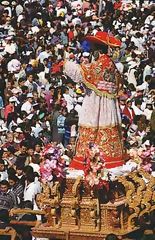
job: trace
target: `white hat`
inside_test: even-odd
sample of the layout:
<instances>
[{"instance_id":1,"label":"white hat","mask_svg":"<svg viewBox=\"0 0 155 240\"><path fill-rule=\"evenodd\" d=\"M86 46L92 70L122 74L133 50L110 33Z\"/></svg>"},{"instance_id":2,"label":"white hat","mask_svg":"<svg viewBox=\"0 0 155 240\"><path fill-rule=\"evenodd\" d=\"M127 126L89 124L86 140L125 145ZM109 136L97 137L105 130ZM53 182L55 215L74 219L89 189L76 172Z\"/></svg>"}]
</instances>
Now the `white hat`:
<instances>
[{"instance_id":1,"label":"white hat","mask_svg":"<svg viewBox=\"0 0 155 240\"><path fill-rule=\"evenodd\" d=\"M4 6L9 6L10 2L9 4L9 1L3 1L0 3Z\"/></svg>"},{"instance_id":2,"label":"white hat","mask_svg":"<svg viewBox=\"0 0 155 240\"><path fill-rule=\"evenodd\" d=\"M82 56L83 54L83 57L89 57L90 53L89 55L89 52L83 52Z\"/></svg>"},{"instance_id":3,"label":"white hat","mask_svg":"<svg viewBox=\"0 0 155 240\"><path fill-rule=\"evenodd\" d=\"M122 40L123 43L124 41L125 43L126 39L124 36L121 40Z\"/></svg>"},{"instance_id":4,"label":"white hat","mask_svg":"<svg viewBox=\"0 0 155 240\"><path fill-rule=\"evenodd\" d=\"M11 5L12 3L12 6L16 6L17 4L17 2L16 1L12 1Z\"/></svg>"},{"instance_id":5,"label":"white hat","mask_svg":"<svg viewBox=\"0 0 155 240\"><path fill-rule=\"evenodd\" d=\"M129 97L126 101L126 103L131 102L132 101Z\"/></svg>"},{"instance_id":6,"label":"white hat","mask_svg":"<svg viewBox=\"0 0 155 240\"><path fill-rule=\"evenodd\" d=\"M13 96L14 97L10 97L9 100L9 102L16 102L17 100L17 98Z\"/></svg>"},{"instance_id":7,"label":"white hat","mask_svg":"<svg viewBox=\"0 0 155 240\"><path fill-rule=\"evenodd\" d=\"M23 133L22 132L21 128L17 127L15 130L15 132L19 133Z\"/></svg>"},{"instance_id":8,"label":"white hat","mask_svg":"<svg viewBox=\"0 0 155 240\"><path fill-rule=\"evenodd\" d=\"M33 98L33 94L32 93L28 93L27 96L27 98Z\"/></svg>"}]
</instances>

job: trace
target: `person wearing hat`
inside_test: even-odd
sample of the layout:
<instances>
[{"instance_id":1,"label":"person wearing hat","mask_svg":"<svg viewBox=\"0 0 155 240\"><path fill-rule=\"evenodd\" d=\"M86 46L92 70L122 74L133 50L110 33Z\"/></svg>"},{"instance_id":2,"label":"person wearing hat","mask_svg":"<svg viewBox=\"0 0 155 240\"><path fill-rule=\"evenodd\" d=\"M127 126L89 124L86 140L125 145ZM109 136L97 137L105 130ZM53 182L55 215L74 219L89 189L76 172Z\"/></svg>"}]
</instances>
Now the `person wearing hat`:
<instances>
[{"instance_id":1,"label":"person wearing hat","mask_svg":"<svg viewBox=\"0 0 155 240\"><path fill-rule=\"evenodd\" d=\"M15 128L14 133L14 141L18 146L20 144L23 139L23 135L22 137L23 132L20 127L16 127L18 128Z\"/></svg>"},{"instance_id":2,"label":"person wearing hat","mask_svg":"<svg viewBox=\"0 0 155 240\"><path fill-rule=\"evenodd\" d=\"M25 111L28 115L29 114L33 112L33 108L32 104L33 100L33 94L32 93L28 93L27 95L27 99L25 103L23 103L23 105L21 107L21 111Z\"/></svg>"},{"instance_id":3,"label":"person wearing hat","mask_svg":"<svg viewBox=\"0 0 155 240\"><path fill-rule=\"evenodd\" d=\"M6 105L4 112L5 121L6 120L7 120L9 113L15 112L14 111L15 107L16 99L15 97L10 97L9 99L9 103L10 104Z\"/></svg>"},{"instance_id":4,"label":"person wearing hat","mask_svg":"<svg viewBox=\"0 0 155 240\"><path fill-rule=\"evenodd\" d=\"M77 142L76 151L76 155L72 161L70 165L71 168L80 169L84 169L84 157L90 143L96 144L101 148L104 153L105 167L108 168L112 168L117 167L123 165L124 152L122 144L122 140L119 133L120 129L121 121L120 112L117 97L117 93L119 89L120 83L120 77L116 67L110 58L107 54L108 46L115 47L121 46L121 42L116 38L112 36L105 32L98 31L95 36L90 35L85 37L85 40L90 42L93 47L93 54L92 61L89 65L85 64L78 65L71 62L66 61L64 65L64 72L70 76L68 68L72 69L71 77L74 81L81 80L85 85L88 90L89 90L84 99L82 106L81 113L79 117L79 137Z\"/></svg>"}]
</instances>

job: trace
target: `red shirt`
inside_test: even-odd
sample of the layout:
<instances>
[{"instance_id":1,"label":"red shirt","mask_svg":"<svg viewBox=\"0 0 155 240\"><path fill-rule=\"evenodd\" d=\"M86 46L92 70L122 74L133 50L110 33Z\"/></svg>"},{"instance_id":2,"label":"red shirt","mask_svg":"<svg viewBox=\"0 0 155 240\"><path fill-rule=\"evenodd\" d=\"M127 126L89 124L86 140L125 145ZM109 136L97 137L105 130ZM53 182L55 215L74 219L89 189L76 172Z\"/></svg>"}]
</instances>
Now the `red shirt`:
<instances>
[{"instance_id":1,"label":"red shirt","mask_svg":"<svg viewBox=\"0 0 155 240\"><path fill-rule=\"evenodd\" d=\"M12 105L8 104L5 108L4 112L4 116L7 121L8 114L14 112L14 107Z\"/></svg>"},{"instance_id":2,"label":"red shirt","mask_svg":"<svg viewBox=\"0 0 155 240\"><path fill-rule=\"evenodd\" d=\"M120 9L122 5L122 1L121 0L119 1L114 3L114 9L116 10Z\"/></svg>"},{"instance_id":3,"label":"red shirt","mask_svg":"<svg viewBox=\"0 0 155 240\"><path fill-rule=\"evenodd\" d=\"M74 32L73 31L69 31L68 34L68 38L70 43L74 38Z\"/></svg>"},{"instance_id":4,"label":"red shirt","mask_svg":"<svg viewBox=\"0 0 155 240\"><path fill-rule=\"evenodd\" d=\"M130 122L131 124L135 115L134 110L133 109L129 109L126 105L123 111L123 114L129 118Z\"/></svg>"}]
</instances>

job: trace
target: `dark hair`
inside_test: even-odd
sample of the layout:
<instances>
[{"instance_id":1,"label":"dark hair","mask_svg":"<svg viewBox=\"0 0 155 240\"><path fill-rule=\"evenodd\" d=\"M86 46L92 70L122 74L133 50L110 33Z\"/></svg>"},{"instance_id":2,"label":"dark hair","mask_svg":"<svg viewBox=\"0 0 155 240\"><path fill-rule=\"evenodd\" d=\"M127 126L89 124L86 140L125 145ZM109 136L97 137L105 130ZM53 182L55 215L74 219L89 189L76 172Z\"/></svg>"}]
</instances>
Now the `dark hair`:
<instances>
[{"instance_id":1,"label":"dark hair","mask_svg":"<svg viewBox=\"0 0 155 240\"><path fill-rule=\"evenodd\" d=\"M151 80L152 76L150 75L146 75L145 77L145 81Z\"/></svg>"},{"instance_id":2,"label":"dark hair","mask_svg":"<svg viewBox=\"0 0 155 240\"><path fill-rule=\"evenodd\" d=\"M27 142L23 140L20 144L20 148L21 147L23 146L27 148Z\"/></svg>"},{"instance_id":3,"label":"dark hair","mask_svg":"<svg viewBox=\"0 0 155 240\"><path fill-rule=\"evenodd\" d=\"M133 123L137 125L137 124L141 117L140 115L135 115L133 119Z\"/></svg>"},{"instance_id":4,"label":"dark hair","mask_svg":"<svg viewBox=\"0 0 155 240\"><path fill-rule=\"evenodd\" d=\"M30 166L28 165L24 167L24 172L26 175L30 173L33 173L33 168Z\"/></svg>"},{"instance_id":5,"label":"dark hair","mask_svg":"<svg viewBox=\"0 0 155 240\"><path fill-rule=\"evenodd\" d=\"M9 145L11 146L7 146L9 147L7 148L10 153L14 154L16 151L14 147L15 146Z\"/></svg>"},{"instance_id":6,"label":"dark hair","mask_svg":"<svg viewBox=\"0 0 155 240\"><path fill-rule=\"evenodd\" d=\"M24 91L28 90L28 87L24 85L24 86L21 87L22 92L26 92Z\"/></svg>"},{"instance_id":7,"label":"dark hair","mask_svg":"<svg viewBox=\"0 0 155 240\"><path fill-rule=\"evenodd\" d=\"M0 185L7 185L8 188L9 186L9 182L6 180L2 180L0 183Z\"/></svg>"},{"instance_id":8,"label":"dark hair","mask_svg":"<svg viewBox=\"0 0 155 240\"><path fill-rule=\"evenodd\" d=\"M16 170L22 170L23 171L24 170L24 166L20 164L16 165Z\"/></svg>"},{"instance_id":9,"label":"dark hair","mask_svg":"<svg viewBox=\"0 0 155 240\"><path fill-rule=\"evenodd\" d=\"M0 162L0 164L6 164L3 162L5 161L1 159Z\"/></svg>"},{"instance_id":10,"label":"dark hair","mask_svg":"<svg viewBox=\"0 0 155 240\"><path fill-rule=\"evenodd\" d=\"M7 171L8 175L15 175L16 173L15 169L12 167L8 168Z\"/></svg>"},{"instance_id":11,"label":"dark hair","mask_svg":"<svg viewBox=\"0 0 155 240\"><path fill-rule=\"evenodd\" d=\"M40 72L44 71L45 68L43 64L41 62L38 67L38 72Z\"/></svg>"},{"instance_id":12,"label":"dark hair","mask_svg":"<svg viewBox=\"0 0 155 240\"><path fill-rule=\"evenodd\" d=\"M128 86L128 89L132 91L135 91L136 89L134 85L135 84L130 83Z\"/></svg>"},{"instance_id":13,"label":"dark hair","mask_svg":"<svg viewBox=\"0 0 155 240\"><path fill-rule=\"evenodd\" d=\"M26 175L26 177L27 181L31 183L34 182L35 178L34 172L28 172Z\"/></svg>"},{"instance_id":14,"label":"dark hair","mask_svg":"<svg viewBox=\"0 0 155 240\"><path fill-rule=\"evenodd\" d=\"M16 175L12 174L11 173L8 177L8 180L13 180L14 182L18 182L18 177Z\"/></svg>"},{"instance_id":15,"label":"dark hair","mask_svg":"<svg viewBox=\"0 0 155 240\"><path fill-rule=\"evenodd\" d=\"M136 107L137 105L141 105L142 104L142 100L140 99L136 99L135 102Z\"/></svg>"},{"instance_id":16,"label":"dark hair","mask_svg":"<svg viewBox=\"0 0 155 240\"><path fill-rule=\"evenodd\" d=\"M26 80L23 79L25 78L19 78L18 83L20 83Z\"/></svg>"},{"instance_id":17,"label":"dark hair","mask_svg":"<svg viewBox=\"0 0 155 240\"><path fill-rule=\"evenodd\" d=\"M34 78L34 75L31 71L30 73L27 73L27 79L31 74Z\"/></svg>"}]
</instances>

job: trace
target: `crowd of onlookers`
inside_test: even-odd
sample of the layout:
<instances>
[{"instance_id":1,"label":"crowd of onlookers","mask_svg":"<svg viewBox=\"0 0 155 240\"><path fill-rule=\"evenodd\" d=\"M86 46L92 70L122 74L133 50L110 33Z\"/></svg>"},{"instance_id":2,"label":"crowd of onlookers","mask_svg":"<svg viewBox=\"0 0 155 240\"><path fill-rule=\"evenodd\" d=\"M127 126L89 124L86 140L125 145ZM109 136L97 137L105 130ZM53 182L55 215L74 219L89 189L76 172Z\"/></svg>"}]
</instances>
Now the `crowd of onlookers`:
<instances>
[{"instance_id":1,"label":"crowd of onlookers","mask_svg":"<svg viewBox=\"0 0 155 240\"><path fill-rule=\"evenodd\" d=\"M5 215L10 208L28 206L33 208L37 207L35 200L36 194L41 192L40 176L39 171L42 158L42 151L47 144L51 142L62 144L66 158L66 166L69 162L74 152L76 139L78 135L78 117L86 91L83 85L75 82L63 73L63 63L65 59L79 63L88 63L91 55L89 44L82 39L88 34L95 34L99 31L105 31L118 37L122 43L121 47L110 49L110 55L119 71L122 79L122 89L118 95L122 119L122 125L124 144L129 153L138 150L144 151L146 164L151 164L149 171L155 171L155 155L154 151L155 141L155 67L154 63L155 57L155 16L153 0L141 0L105 0L101 1L93 0L76 1L60 0L18 0L14 1L1 1L0 8L0 211Z\"/></svg>"}]
</instances>

